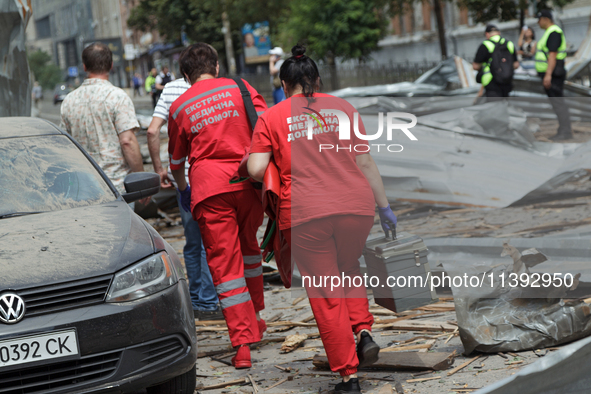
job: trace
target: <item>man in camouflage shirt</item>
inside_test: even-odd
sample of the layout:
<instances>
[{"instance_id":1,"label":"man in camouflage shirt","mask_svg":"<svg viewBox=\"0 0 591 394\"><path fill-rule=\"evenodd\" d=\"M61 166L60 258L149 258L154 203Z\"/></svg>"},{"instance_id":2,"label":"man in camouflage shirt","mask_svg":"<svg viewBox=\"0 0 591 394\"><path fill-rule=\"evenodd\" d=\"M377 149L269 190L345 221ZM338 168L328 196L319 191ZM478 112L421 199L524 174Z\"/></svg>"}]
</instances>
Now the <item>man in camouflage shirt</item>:
<instances>
[{"instance_id":1,"label":"man in camouflage shirt","mask_svg":"<svg viewBox=\"0 0 591 394\"><path fill-rule=\"evenodd\" d=\"M82 57L84 69L88 76L81 86L66 96L61 106L61 127L73 136L99 165L120 192L124 194L123 181L128 172L143 172L143 162L135 132L139 127L132 100L123 90L112 85L108 80L109 73L113 64L111 50L103 43L94 43L83 50Z\"/></svg>"}]
</instances>

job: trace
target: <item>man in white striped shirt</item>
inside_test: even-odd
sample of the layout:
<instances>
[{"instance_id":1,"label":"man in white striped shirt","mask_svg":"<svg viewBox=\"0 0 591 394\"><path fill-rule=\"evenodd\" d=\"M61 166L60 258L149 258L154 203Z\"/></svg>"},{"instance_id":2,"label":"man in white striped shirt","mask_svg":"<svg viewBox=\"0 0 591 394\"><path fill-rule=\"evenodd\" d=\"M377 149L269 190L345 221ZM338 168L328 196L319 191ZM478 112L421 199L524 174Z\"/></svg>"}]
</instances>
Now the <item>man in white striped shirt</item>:
<instances>
[{"instance_id":1,"label":"man in white striped shirt","mask_svg":"<svg viewBox=\"0 0 591 394\"><path fill-rule=\"evenodd\" d=\"M193 220L191 213L186 211L181 207L179 194L177 190L177 200L180 210L186 242L183 252L195 318L203 320L224 320L223 315L218 305L218 299L206 259L206 253L202 244L200 230L197 222ZM147 130L149 151L153 162L154 171L160 175L162 188L171 188L171 178L167 169L163 167L160 157L160 129L168 121L170 105L191 86L182 78L166 83L154 111L152 120ZM189 164L186 160L185 174L188 175Z\"/></svg>"}]
</instances>

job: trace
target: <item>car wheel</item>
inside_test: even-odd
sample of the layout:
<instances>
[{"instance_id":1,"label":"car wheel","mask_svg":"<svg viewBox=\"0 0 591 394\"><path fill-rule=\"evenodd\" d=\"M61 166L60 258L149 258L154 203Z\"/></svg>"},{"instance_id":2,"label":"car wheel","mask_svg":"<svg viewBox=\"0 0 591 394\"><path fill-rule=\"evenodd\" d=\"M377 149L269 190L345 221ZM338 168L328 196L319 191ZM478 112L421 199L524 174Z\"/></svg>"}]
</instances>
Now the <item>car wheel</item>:
<instances>
[{"instance_id":1,"label":"car wheel","mask_svg":"<svg viewBox=\"0 0 591 394\"><path fill-rule=\"evenodd\" d=\"M168 381L167 381L156 386L153 386L146 389L147 394L193 394L195 390L196 384L196 369L194 365L189 371Z\"/></svg>"}]
</instances>

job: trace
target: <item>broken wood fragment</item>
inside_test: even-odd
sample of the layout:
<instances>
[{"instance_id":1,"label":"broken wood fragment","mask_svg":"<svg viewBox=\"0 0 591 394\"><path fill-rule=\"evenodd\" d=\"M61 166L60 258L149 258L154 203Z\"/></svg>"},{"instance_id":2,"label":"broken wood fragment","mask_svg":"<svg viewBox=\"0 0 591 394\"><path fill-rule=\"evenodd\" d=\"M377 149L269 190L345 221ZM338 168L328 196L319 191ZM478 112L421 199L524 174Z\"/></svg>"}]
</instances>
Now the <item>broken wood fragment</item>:
<instances>
[{"instance_id":1,"label":"broken wood fragment","mask_svg":"<svg viewBox=\"0 0 591 394\"><path fill-rule=\"evenodd\" d=\"M441 379L443 377L439 376L434 376L436 377L422 378L406 380L407 383L416 383L420 382L433 380L437 379Z\"/></svg>"},{"instance_id":2,"label":"broken wood fragment","mask_svg":"<svg viewBox=\"0 0 591 394\"><path fill-rule=\"evenodd\" d=\"M212 326L221 325L226 326L226 321L224 320L205 320L203 321L197 320L195 323L196 326Z\"/></svg>"},{"instance_id":3,"label":"broken wood fragment","mask_svg":"<svg viewBox=\"0 0 591 394\"><path fill-rule=\"evenodd\" d=\"M244 378L236 380L235 380L207 386L202 387L198 390L202 391L203 390L208 390L224 388L230 386L232 386L240 384L244 384L249 383L249 382L248 378Z\"/></svg>"},{"instance_id":4,"label":"broken wood fragment","mask_svg":"<svg viewBox=\"0 0 591 394\"><path fill-rule=\"evenodd\" d=\"M297 371L296 373L285 378L279 381L271 386L268 387L263 391L267 391L284 383L288 381L292 381L294 378L294 377L298 375Z\"/></svg>"},{"instance_id":5,"label":"broken wood fragment","mask_svg":"<svg viewBox=\"0 0 591 394\"><path fill-rule=\"evenodd\" d=\"M403 346L395 346L387 348L381 350L381 352L399 352L415 350L421 350L426 349L425 351L429 349L435 341L436 340L431 340L434 341L430 343L418 344Z\"/></svg>"},{"instance_id":6,"label":"broken wood fragment","mask_svg":"<svg viewBox=\"0 0 591 394\"><path fill-rule=\"evenodd\" d=\"M267 323L278 321L284 314L282 312L278 312L278 313L267 319L266 320Z\"/></svg>"},{"instance_id":7,"label":"broken wood fragment","mask_svg":"<svg viewBox=\"0 0 591 394\"><path fill-rule=\"evenodd\" d=\"M257 385L256 383L250 374L247 374L248 379L252 385L254 394L258 394L259 390Z\"/></svg>"},{"instance_id":8,"label":"broken wood fragment","mask_svg":"<svg viewBox=\"0 0 591 394\"><path fill-rule=\"evenodd\" d=\"M431 339L426 341L425 345L429 345L429 346L419 350L419 352L427 352L436 342L436 340L435 339Z\"/></svg>"},{"instance_id":9,"label":"broken wood fragment","mask_svg":"<svg viewBox=\"0 0 591 394\"><path fill-rule=\"evenodd\" d=\"M456 330L454 330L454 332L450 335L449 336L444 343L445 344L447 344L454 336L458 335L458 332L459 328L456 328Z\"/></svg>"},{"instance_id":10,"label":"broken wood fragment","mask_svg":"<svg viewBox=\"0 0 591 394\"><path fill-rule=\"evenodd\" d=\"M426 321L407 321L403 321L395 322L390 324L391 329L396 330L419 331L448 331L453 332L457 327L446 322Z\"/></svg>"},{"instance_id":11,"label":"broken wood fragment","mask_svg":"<svg viewBox=\"0 0 591 394\"><path fill-rule=\"evenodd\" d=\"M380 353L378 361L363 369L398 370L443 370L449 368L453 363L455 353L438 352L428 353L406 352L389 352L385 353ZM326 355L316 355L313 359L313 365L318 368L326 370L330 369Z\"/></svg>"},{"instance_id":12,"label":"broken wood fragment","mask_svg":"<svg viewBox=\"0 0 591 394\"><path fill-rule=\"evenodd\" d=\"M476 360L482 356L480 355L477 356L465 362L459 366L454 368L447 373L447 376L450 376L461 370Z\"/></svg>"},{"instance_id":13,"label":"broken wood fragment","mask_svg":"<svg viewBox=\"0 0 591 394\"><path fill-rule=\"evenodd\" d=\"M308 337L306 334L299 334L295 333L297 334L287 336L281 347L281 351L287 353L292 351L301 346L305 341Z\"/></svg>"}]
</instances>

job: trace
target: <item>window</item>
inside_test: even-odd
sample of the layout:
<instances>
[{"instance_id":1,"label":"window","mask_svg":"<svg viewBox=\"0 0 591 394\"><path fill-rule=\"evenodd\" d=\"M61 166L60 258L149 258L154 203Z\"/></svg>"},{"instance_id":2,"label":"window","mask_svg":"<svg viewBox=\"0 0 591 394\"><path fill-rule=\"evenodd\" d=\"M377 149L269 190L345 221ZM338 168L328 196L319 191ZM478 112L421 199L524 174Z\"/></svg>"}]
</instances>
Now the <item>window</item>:
<instances>
[{"instance_id":1,"label":"window","mask_svg":"<svg viewBox=\"0 0 591 394\"><path fill-rule=\"evenodd\" d=\"M51 37L51 33L50 22L49 16L46 17L35 21L36 26L37 38L38 39L48 38Z\"/></svg>"}]
</instances>

